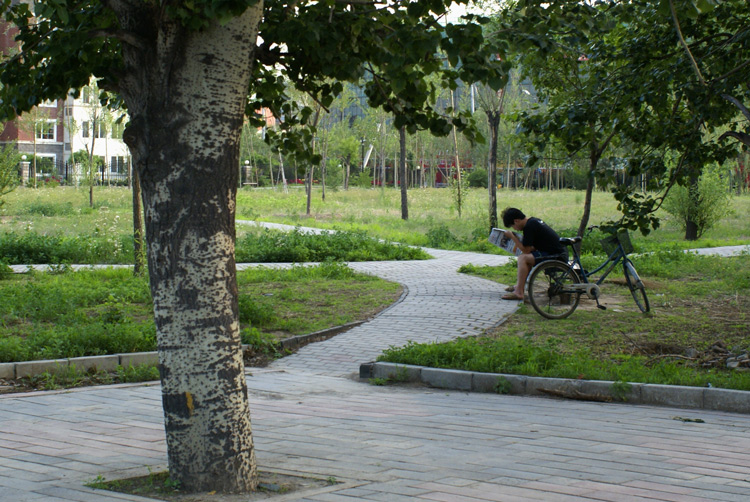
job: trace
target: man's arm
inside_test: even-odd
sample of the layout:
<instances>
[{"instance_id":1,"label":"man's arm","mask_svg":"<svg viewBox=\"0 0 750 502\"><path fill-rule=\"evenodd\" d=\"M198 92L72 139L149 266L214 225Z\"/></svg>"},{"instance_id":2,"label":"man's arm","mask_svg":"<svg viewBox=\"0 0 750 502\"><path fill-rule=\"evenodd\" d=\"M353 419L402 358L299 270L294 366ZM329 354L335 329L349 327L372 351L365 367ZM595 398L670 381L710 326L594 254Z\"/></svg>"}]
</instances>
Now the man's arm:
<instances>
[{"instance_id":1,"label":"man's arm","mask_svg":"<svg viewBox=\"0 0 750 502\"><path fill-rule=\"evenodd\" d=\"M504 232L505 236L513 240L517 248L521 250L525 254L529 254L536 249L532 246L524 246L522 242L514 232L507 230Z\"/></svg>"}]
</instances>

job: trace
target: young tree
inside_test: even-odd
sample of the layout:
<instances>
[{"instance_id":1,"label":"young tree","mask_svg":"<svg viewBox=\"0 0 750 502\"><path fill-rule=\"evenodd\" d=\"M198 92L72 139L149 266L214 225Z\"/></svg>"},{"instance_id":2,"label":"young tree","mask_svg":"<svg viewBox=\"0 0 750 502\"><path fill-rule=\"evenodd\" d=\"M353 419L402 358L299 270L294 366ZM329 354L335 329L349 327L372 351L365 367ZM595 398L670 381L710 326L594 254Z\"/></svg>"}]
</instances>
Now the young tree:
<instances>
[{"instance_id":1,"label":"young tree","mask_svg":"<svg viewBox=\"0 0 750 502\"><path fill-rule=\"evenodd\" d=\"M388 108L391 88L410 106L398 125L412 130L420 124L438 133L450 128L452 122L425 105L431 89L421 87L419 78L425 73L441 72L441 82L492 80L500 84L504 78L486 50L477 50L475 27L444 26L436 23L449 1L423 1L374 5L355 2L264 2L249 0L170 2L113 0L53 1L35 3L33 16L28 4L2 0L2 11L18 28L19 56L0 64L1 117L10 117L48 98L58 98L87 84L91 75L100 78L99 87L115 93L126 105L130 120L123 137L132 154L133 164L140 178L144 205L149 279L153 299L170 474L188 490L236 492L252 490L258 482L239 332L235 257L235 211L242 115L265 107L286 120L277 131L269 132L301 162L315 160L309 148L312 134L293 129L296 124L308 125L313 111L292 104L283 91L286 81L314 96L325 107L342 86L331 81L356 81L362 76L365 61L384 68L366 86L371 105ZM437 48L462 65L456 70L442 70ZM465 117L457 116L453 122L465 128ZM386 64L398 59L415 65Z\"/></svg>"},{"instance_id":2,"label":"young tree","mask_svg":"<svg viewBox=\"0 0 750 502\"><path fill-rule=\"evenodd\" d=\"M497 91L485 86L480 86L477 91L477 100L481 109L483 109L486 115L489 128L489 136L490 144L488 181L489 201L489 231L498 226L497 207L497 167L498 139L500 123L504 108L505 88Z\"/></svg>"},{"instance_id":3,"label":"young tree","mask_svg":"<svg viewBox=\"0 0 750 502\"><path fill-rule=\"evenodd\" d=\"M29 174L32 188L37 188L37 141L39 133L46 127L50 118L49 114L41 108L35 107L17 118L17 125L19 129L27 133L32 137L33 151L33 156L31 164L31 170Z\"/></svg>"},{"instance_id":4,"label":"young tree","mask_svg":"<svg viewBox=\"0 0 750 502\"><path fill-rule=\"evenodd\" d=\"M3 196L13 191L19 183L20 179L18 169L21 159L21 155L17 150L15 144L5 144L0 150L0 207L4 206Z\"/></svg>"}]
</instances>

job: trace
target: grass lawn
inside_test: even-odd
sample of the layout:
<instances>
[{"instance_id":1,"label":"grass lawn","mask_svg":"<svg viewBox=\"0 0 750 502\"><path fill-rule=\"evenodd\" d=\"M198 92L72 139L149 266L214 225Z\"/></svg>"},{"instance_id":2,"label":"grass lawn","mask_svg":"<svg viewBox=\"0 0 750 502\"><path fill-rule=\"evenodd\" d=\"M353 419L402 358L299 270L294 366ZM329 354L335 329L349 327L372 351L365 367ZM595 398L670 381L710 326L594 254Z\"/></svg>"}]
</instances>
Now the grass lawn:
<instances>
[{"instance_id":1,"label":"grass lawn","mask_svg":"<svg viewBox=\"0 0 750 502\"><path fill-rule=\"evenodd\" d=\"M612 275L604 290L608 311L598 311L586 300L569 319L546 321L526 306L497 330L480 339L454 342L481 346L475 358L492 365L498 354L516 354L514 371L545 375L554 370L567 376L670 383L750 388L748 373L725 371L727 357L749 350L750 264L747 256L732 259L689 256L674 250L750 243L750 195L733 197L732 213L694 242L683 241L681 228L667 213L661 213L662 226L648 235L632 235L636 253L651 253L635 257L635 264L646 282L653 313L645 317L638 312L620 276ZM3 333L0 337L0 360L46 357L103 353L86 345L108 330L120 333L116 340L121 344L152 346L153 334L146 285L119 277L123 290L108 286L93 300L99 282L113 281L72 274L44 277L33 274L0 281L0 306ZM323 202L316 188L310 217L305 216L305 190L291 188L286 194L281 190L243 189L238 192L238 218L363 232L372 237L418 245L500 253L487 242L487 191L469 189L460 219L449 189L410 189L410 220L400 219L400 192L393 189L329 190ZM399 295L399 286L358 276L342 276L345 267L333 265L319 277L305 277L299 268L282 277L271 270L239 275L242 336L262 351L271 352L275 338L310 332L364 318L390 303ZM37 249L48 244L55 249L91 246L91 256L113 256L121 249L120 261L128 261L127 250L131 244L131 193L125 188L96 188L94 209L88 206L87 190L60 187L39 189L20 188L6 196L7 203L0 211L1 228L20 240L19 248ZM563 235L571 235L578 224L584 193L571 191L499 191L498 207L514 206L544 219ZM590 224L617 217L616 203L608 192L595 192ZM278 241L263 236L239 224L237 241L247 247L238 254L260 248L279 249ZM494 269L477 269L470 271L506 283L514 282L515 266ZM324 249L341 248L343 240L352 242L356 250L365 246L358 236L320 245ZM592 237L584 261L594 259L596 239ZM302 258L313 245L294 240ZM375 246L353 254L369 258ZM50 338L50 332L67 332L63 340ZM446 348L448 355L468 349ZM71 277L83 278L64 284Z\"/></svg>"},{"instance_id":2,"label":"grass lawn","mask_svg":"<svg viewBox=\"0 0 750 502\"><path fill-rule=\"evenodd\" d=\"M750 254L732 258L707 257L677 252L659 252L652 255L637 257L635 263L646 284L652 311L645 315L637 308L622 276L611 275L603 287L601 303L608 308L604 311L597 309L595 302L584 298L576 311L564 320L548 320L537 314L529 304L525 304L506 322L481 337L440 344L424 344L389 350L381 360L393 362L479 371L568 378L718 387L750 390L750 366L740 370L727 370L727 359L750 352ZM507 284L515 282L515 265L502 267L464 267L465 272Z\"/></svg>"},{"instance_id":3,"label":"grass lawn","mask_svg":"<svg viewBox=\"0 0 750 502\"><path fill-rule=\"evenodd\" d=\"M156 350L156 337L147 279L135 277L127 269L104 269L54 274L31 273L4 275L0 281L0 362L63 358ZM240 326L243 343L251 346L245 355L256 365L283 355L275 342L283 339L369 318L398 299L402 289L400 285L357 273L342 264L329 263L314 267L296 267L285 270L261 268L238 272ZM158 374L123 368L120 375L89 375L68 371L53 375L47 374L21 383L21 389L67 386L158 378Z\"/></svg>"}]
</instances>

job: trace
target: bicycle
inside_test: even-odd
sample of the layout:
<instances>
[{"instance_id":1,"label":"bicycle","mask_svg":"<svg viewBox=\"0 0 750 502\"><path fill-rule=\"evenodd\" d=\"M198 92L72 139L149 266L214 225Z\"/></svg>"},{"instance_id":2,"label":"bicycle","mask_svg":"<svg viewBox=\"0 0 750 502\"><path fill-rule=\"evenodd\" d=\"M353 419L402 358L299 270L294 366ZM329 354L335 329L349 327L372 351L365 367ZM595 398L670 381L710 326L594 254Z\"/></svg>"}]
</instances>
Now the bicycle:
<instances>
[{"instance_id":1,"label":"bicycle","mask_svg":"<svg viewBox=\"0 0 750 502\"><path fill-rule=\"evenodd\" d=\"M609 274L621 262L624 276L636 304L643 313L649 312L650 308L644 285L627 254L633 251L629 236L625 230L602 240L601 243L608 255L606 261L590 272L582 267L579 254L575 245L582 241L581 237L561 238L559 242L572 248L573 259L567 262L556 260L544 261L535 266L529 274L528 293L531 305L543 317L551 319L562 319L572 314L579 305L581 295L585 294L589 298L595 300L598 308L603 310L607 308L598 302L601 293L600 286ZM588 279L606 268L603 273L594 283Z\"/></svg>"}]
</instances>

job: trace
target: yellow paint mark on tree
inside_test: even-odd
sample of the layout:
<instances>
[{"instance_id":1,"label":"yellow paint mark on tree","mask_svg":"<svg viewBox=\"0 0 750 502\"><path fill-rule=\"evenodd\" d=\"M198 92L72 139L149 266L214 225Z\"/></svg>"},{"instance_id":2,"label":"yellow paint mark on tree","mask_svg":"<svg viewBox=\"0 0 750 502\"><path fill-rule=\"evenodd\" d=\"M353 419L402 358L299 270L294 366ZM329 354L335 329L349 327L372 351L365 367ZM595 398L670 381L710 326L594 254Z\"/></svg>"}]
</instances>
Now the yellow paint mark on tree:
<instances>
[{"instance_id":1,"label":"yellow paint mark on tree","mask_svg":"<svg viewBox=\"0 0 750 502\"><path fill-rule=\"evenodd\" d=\"M194 407L193 398L191 393L190 392L186 392L185 394L186 398L186 405L189 412L189 416L193 416Z\"/></svg>"}]
</instances>

